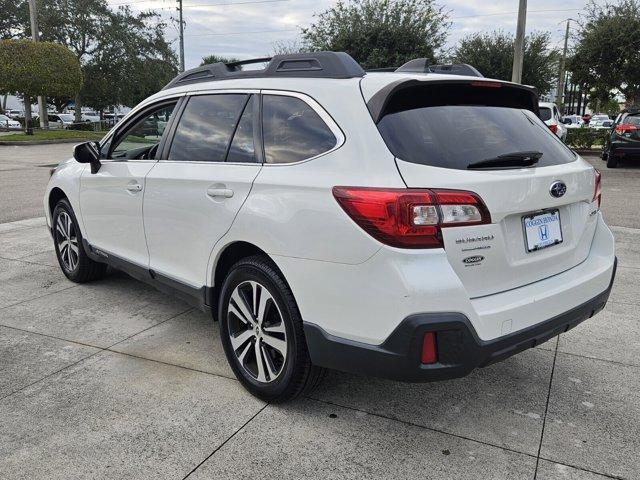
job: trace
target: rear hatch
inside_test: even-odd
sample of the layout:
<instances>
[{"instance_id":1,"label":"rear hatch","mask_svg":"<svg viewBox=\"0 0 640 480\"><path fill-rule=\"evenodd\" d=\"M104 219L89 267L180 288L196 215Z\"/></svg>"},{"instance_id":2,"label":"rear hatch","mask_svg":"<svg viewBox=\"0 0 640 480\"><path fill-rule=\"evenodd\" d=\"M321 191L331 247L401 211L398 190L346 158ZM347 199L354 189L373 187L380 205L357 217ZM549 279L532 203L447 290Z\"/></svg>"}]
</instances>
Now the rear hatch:
<instances>
[{"instance_id":1,"label":"rear hatch","mask_svg":"<svg viewBox=\"0 0 640 480\"><path fill-rule=\"evenodd\" d=\"M396 86L385 101L369 103L370 111L389 149L394 153L399 172L409 188L453 189L471 191L480 196L490 212L491 224L442 228L444 248L450 263L472 298L489 295L532 283L570 269L587 258L595 229L598 204L593 202L595 185L594 169L571 151L538 118L536 92L513 84L475 80L413 82L405 89ZM492 159L515 152L529 152L539 160L532 166L492 164L469 168L470 164Z\"/></svg>"},{"instance_id":2,"label":"rear hatch","mask_svg":"<svg viewBox=\"0 0 640 480\"><path fill-rule=\"evenodd\" d=\"M614 131L615 140L619 142L629 143L635 147L640 147L640 114L628 114L623 119L615 128Z\"/></svg>"}]
</instances>

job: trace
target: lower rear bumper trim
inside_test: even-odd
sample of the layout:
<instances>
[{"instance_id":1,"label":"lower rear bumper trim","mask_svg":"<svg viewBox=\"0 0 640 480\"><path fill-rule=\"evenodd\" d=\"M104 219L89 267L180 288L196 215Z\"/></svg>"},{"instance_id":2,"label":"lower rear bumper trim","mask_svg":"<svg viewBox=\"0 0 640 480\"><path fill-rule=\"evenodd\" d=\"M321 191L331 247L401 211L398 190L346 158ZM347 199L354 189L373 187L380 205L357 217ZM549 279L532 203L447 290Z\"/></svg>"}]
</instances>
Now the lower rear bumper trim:
<instances>
[{"instance_id":1,"label":"lower rear bumper trim","mask_svg":"<svg viewBox=\"0 0 640 480\"><path fill-rule=\"evenodd\" d=\"M488 341L481 340L467 317L460 313L424 313L412 315L404 319L381 345L372 345L341 338L331 335L315 324L305 323L304 329L311 360L315 365L343 371L412 382L436 381L465 376L478 367L483 367L503 360L526 349L534 347L554 337L571 329L594 315L604 308L610 294L615 276L617 263L615 258L610 284L608 288L588 301L548 320L511 334ZM430 331L437 332L438 363L427 365L420 363L423 334Z\"/></svg>"}]
</instances>

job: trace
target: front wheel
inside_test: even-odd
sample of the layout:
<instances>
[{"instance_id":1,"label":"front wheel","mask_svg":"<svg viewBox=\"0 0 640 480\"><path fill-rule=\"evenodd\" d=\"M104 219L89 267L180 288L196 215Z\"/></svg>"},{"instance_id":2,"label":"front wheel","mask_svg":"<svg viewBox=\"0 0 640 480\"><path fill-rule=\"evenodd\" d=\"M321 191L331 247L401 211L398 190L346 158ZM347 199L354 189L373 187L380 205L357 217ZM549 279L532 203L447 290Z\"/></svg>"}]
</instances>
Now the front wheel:
<instances>
[{"instance_id":1,"label":"front wheel","mask_svg":"<svg viewBox=\"0 0 640 480\"><path fill-rule=\"evenodd\" d=\"M81 233L73 210L67 199L62 199L57 203L52 216L52 231L56 255L60 266L66 277L73 282L82 283L103 277L107 268L106 264L96 262L89 258L83 246Z\"/></svg>"},{"instance_id":2,"label":"front wheel","mask_svg":"<svg viewBox=\"0 0 640 480\"><path fill-rule=\"evenodd\" d=\"M253 256L240 261L233 266L224 282L221 292L218 315L222 342L229 363L239 381L254 395L265 401L280 402L291 399L314 388L322 377L323 369L312 365L308 354L302 320L292 293L281 274L269 259L263 256Z\"/></svg>"},{"instance_id":3,"label":"front wheel","mask_svg":"<svg viewBox=\"0 0 640 480\"><path fill-rule=\"evenodd\" d=\"M618 164L618 159L610 153L608 154L607 163L607 167L610 168L617 168Z\"/></svg>"}]
</instances>

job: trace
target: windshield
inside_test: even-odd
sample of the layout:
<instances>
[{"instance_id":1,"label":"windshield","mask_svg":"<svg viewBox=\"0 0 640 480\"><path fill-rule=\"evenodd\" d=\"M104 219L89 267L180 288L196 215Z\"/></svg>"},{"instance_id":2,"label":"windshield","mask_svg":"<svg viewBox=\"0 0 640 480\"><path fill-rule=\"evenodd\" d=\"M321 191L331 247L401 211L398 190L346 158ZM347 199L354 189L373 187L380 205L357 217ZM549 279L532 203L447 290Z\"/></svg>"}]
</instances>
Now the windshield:
<instances>
[{"instance_id":1,"label":"windshield","mask_svg":"<svg viewBox=\"0 0 640 480\"><path fill-rule=\"evenodd\" d=\"M414 163L445 168L466 169L469 164L515 152L530 151L542 152L542 156L536 166L541 167L571 162L576 158L572 151L562 143L534 113L528 110L505 107L490 107L478 105L449 105L418 108L387 114L378 124L379 131L393 154L400 159Z\"/></svg>"},{"instance_id":2,"label":"windshield","mask_svg":"<svg viewBox=\"0 0 640 480\"><path fill-rule=\"evenodd\" d=\"M540 110L540 117L543 121L547 121L551 119L552 117L552 112L550 108L546 107L540 107L539 112Z\"/></svg>"}]
</instances>

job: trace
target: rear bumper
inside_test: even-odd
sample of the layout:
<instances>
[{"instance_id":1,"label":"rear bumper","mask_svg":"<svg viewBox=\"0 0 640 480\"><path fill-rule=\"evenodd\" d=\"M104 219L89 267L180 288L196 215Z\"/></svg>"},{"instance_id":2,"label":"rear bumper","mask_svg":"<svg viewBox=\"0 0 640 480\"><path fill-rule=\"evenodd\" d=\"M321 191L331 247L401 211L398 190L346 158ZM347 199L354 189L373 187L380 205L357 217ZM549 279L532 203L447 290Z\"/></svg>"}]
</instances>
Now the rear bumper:
<instances>
[{"instance_id":1,"label":"rear bumper","mask_svg":"<svg viewBox=\"0 0 640 480\"><path fill-rule=\"evenodd\" d=\"M628 155L631 156L640 155L640 142L612 142L610 146L610 153L615 156L624 156Z\"/></svg>"},{"instance_id":2,"label":"rear bumper","mask_svg":"<svg viewBox=\"0 0 640 480\"><path fill-rule=\"evenodd\" d=\"M559 315L514 333L486 341L480 339L468 318L463 313L429 313L415 314L405 318L381 345L372 345L341 338L331 335L318 326L310 323L303 325L312 362L317 365L338 370L412 382L445 380L466 375L474 369L498 362L526 349L534 347L574 327L599 312L606 304L614 281L617 263L615 259L609 285L605 290L589 300ZM425 332L436 331L438 358L438 363L426 365L420 363L422 342Z\"/></svg>"}]
</instances>

